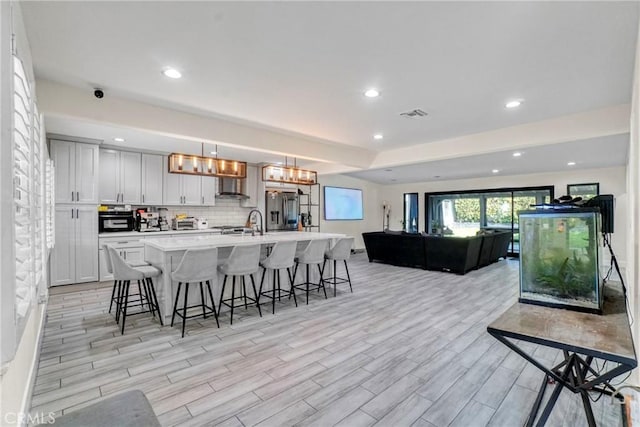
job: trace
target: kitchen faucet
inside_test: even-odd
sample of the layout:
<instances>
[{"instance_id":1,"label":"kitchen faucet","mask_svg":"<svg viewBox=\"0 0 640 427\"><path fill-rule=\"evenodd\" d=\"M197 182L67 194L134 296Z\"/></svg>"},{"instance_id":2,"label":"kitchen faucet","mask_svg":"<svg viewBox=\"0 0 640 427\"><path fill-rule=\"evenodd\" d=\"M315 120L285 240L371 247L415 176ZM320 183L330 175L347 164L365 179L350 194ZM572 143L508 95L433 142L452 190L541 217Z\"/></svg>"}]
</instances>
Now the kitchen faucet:
<instances>
[{"instance_id":1,"label":"kitchen faucet","mask_svg":"<svg viewBox=\"0 0 640 427\"><path fill-rule=\"evenodd\" d=\"M253 213L258 213L260 218L260 235L263 236L264 234L263 221L263 217L261 212L257 209L252 209L249 213L248 215L247 222L248 225L251 226L251 217Z\"/></svg>"}]
</instances>

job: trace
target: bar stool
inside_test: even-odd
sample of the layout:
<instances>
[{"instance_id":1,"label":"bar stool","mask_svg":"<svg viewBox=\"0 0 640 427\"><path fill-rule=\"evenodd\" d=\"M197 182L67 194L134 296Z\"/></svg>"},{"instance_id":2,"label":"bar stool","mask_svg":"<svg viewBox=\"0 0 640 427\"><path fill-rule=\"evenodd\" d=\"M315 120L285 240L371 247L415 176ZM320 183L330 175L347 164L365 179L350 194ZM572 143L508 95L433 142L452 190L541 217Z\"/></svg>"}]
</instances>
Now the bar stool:
<instances>
[{"instance_id":1,"label":"bar stool","mask_svg":"<svg viewBox=\"0 0 640 427\"><path fill-rule=\"evenodd\" d=\"M336 284L349 283L350 291L353 293L350 277L347 264L347 260L350 258L351 250L354 241L353 237L339 238L332 248L325 252L325 259L323 263L323 271L324 271L326 260L333 261L333 276L324 280L333 280L334 290L334 298L336 295ZM337 261L343 261L344 263L347 278L337 277Z\"/></svg>"},{"instance_id":2,"label":"bar stool","mask_svg":"<svg viewBox=\"0 0 640 427\"><path fill-rule=\"evenodd\" d=\"M282 269L286 269L290 283L289 298L293 295L295 304L297 307L297 301L293 285L293 280L291 274L291 269L294 265L294 261L297 244L297 241L280 241L274 245L269 256L259 263L263 267L263 271L258 294L258 299L263 296L272 299L272 314L275 314L276 290L277 292L277 299L281 301L281 285L280 274ZM262 291L266 273L268 269L273 270L273 279L271 291Z\"/></svg>"},{"instance_id":3,"label":"bar stool","mask_svg":"<svg viewBox=\"0 0 640 427\"><path fill-rule=\"evenodd\" d=\"M155 319L155 312L158 312L160 324L163 325L163 322L152 278L160 275L162 271L152 266L145 266L133 267L128 264L124 260L115 249L109 246L107 249L109 253L114 275L114 280L120 281L120 289L116 304L117 313L116 320L118 320L121 313L123 322L121 328L121 333L124 334L125 324L127 315L135 315L150 312ZM129 296L130 285L132 280L136 280L138 284L139 296L139 300L129 301ZM140 312L128 313L128 308L138 306L140 306ZM144 301L146 300L148 306L148 310L144 310Z\"/></svg>"},{"instance_id":4,"label":"bar stool","mask_svg":"<svg viewBox=\"0 0 640 427\"><path fill-rule=\"evenodd\" d=\"M172 328L173 326L176 314L182 318L182 337L184 337L186 319L198 317L201 315L206 319L207 315L213 313L219 329L219 323L211 288L210 279L217 276L216 270L218 255L218 248L208 248L206 249L193 249L187 250L183 256L181 261L175 271L171 273L172 280L178 282L178 288L176 293L171 322ZM199 282L201 300L199 304L188 306L188 300L189 284ZM183 308L180 314L178 307L178 303L182 284L185 284ZM202 314L198 314L187 316L187 309L199 307L202 309ZM203 282L206 283L208 294L211 300L211 306L207 305L206 297L203 287Z\"/></svg>"},{"instance_id":5,"label":"bar stool","mask_svg":"<svg viewBox=\"0 0 640 427\"><path fill-rule=\"evenodd\" d=\"M322 289L326 300L327 296L323 278L323 268L320 266L324 264L324 254L328 244L328 239L320 239L316 240L311 240L305 249L295 258L294 282L296 277L299 265L302 264L306 266L306 281L293 286L297 289L300 289L306 292L306 304L308 304L309 298L309 293L310 289L314 290L318 290ZM318 284L310 282L310 265L316 264L320 275Z\"/></svg>"},{"instance_id":6,"label":"bar stool","mask_svg":"<svg viewBox=\"0 0 640 427\"><path fill-rule=\"evenodd\" d=\"M111 259L108 248L108 244L103 244L102 247L104 252L106 268L109 275L113 275L113 269ZM120 294L120 281L114 280L111 297L110 305L109 309L109 313L111 313L113 304L115 301L117 305L116 291ZM146 266L150 264L145 262L137 263L127 263L133 267ZM118 312L115 316L117 317Z\"/></svg>"},{"instance_id":7,"label":"bar stool","mask_svg":"<svg viewBox=\"0 0 640 427\"><path fill-rule=\"evenodd\" d=\"M258 296L253 275L259 271L260 251L260 244L255 245L248 245L234 246L229 257L224 264L218 266L218 271L224 275L218 311L219 315L223 304L230 307L230 322L232 325L234 308L238 307L235 303L236 299L244 300L245 309L248 309L248 301L255 302L260 316L262 316L260 306L258 302ZM230 299L223 298L228 276L232 276L232 295ZM235 297L235 290L236 276L242 277L242 286L243 296ZM247 296L245 278L248 274L251 279L254 294L253 298Z\"/></svg>"}]
</instances>

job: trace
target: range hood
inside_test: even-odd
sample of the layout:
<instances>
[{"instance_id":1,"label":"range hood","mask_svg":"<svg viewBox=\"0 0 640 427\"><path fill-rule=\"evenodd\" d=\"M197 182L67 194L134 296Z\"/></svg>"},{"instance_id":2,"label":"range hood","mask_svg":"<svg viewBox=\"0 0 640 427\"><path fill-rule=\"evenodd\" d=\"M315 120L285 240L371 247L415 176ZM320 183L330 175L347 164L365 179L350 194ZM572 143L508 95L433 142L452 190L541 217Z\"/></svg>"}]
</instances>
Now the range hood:
<instances>
[{"instance_id":1,"label":"range hood","mask_svg":"<svg viewBox=\"0 0 640 427\"><path fill-rule=\"evenodd\" d=\"M249 199L249 196L245 194L245 179L227 178L218 177L218 191L215 198L224 199Z\"/></svg>"}]
</instances>

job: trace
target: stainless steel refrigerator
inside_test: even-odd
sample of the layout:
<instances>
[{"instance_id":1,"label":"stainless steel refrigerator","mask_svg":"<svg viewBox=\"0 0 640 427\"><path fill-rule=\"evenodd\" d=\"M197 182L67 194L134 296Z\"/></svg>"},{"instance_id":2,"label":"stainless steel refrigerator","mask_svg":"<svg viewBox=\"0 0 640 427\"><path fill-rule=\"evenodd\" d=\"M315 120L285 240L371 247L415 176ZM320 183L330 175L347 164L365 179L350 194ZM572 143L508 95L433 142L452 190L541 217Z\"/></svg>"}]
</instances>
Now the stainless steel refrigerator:
<instances>
[{"instance_id":1,"label":"stainless steel refrigerator","mask_svg":"<svg viewBox=\"0 0 640 427\"><path fill-rule=\"evenodd\" d=\"M267 191L265 194L266 200L265 219L266 227L266 231L293 231L297 230L299 213L298 194L293 192L281 192Z\"/></svg>"}]
</instances>

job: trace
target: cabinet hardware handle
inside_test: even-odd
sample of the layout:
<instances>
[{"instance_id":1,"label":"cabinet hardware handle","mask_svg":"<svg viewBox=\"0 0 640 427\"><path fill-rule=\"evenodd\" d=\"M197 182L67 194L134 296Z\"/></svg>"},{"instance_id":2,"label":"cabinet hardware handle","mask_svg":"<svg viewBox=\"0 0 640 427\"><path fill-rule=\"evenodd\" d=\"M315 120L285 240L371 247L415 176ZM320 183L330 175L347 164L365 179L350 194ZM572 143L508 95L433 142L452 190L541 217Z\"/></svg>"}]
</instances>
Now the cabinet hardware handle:
<instances>
[{"instance_id":1,"label":"cabinet hardware handle","mask_svg":"<svg viewBox=\"0 0 640 427\"><path fill-rule=\"evenodd\" d=\"M74 209L71 209L71 217L73 220L74 216Z\"/></svg>"},{"instance_id":2,"label":"cabinet hardware handle","mask_svg":"<svg viewBox=\"0 0 640 427\"><path fill-rule=\"evenodd\" d=\"M144 204L145 200L145 197L143 193L142 197L142 201Z\"/></svg>"},{"instance_id":3,"label":"cabinet hardware handle","mask_svg":"<svg viewBox=\"0 0 640 427\"><path fill-rule=\"evenodd\" d=\"M202 196L202 203L204 206L205 201L204 203L204 196Z\"/></svg>"},{"instance_id":4,"label":"cabinet hardware handle","mask_svg":"<svg viewBox=\"0 0 640 427\"><path fill-rule=\"evenodd\" d=\"M126 244L130 242L127 241L123 241L121 242L117 242L117 244Z\"/></svg>"},{"instance_id":5,"label":"cabinet hardware handle","mask_svg":"<svg viewBox=\"0 0 640 427\"><path fill-rule=\"evenodd\" d=\"M72 197L72 202L75 201L74 194L73 190L71 193Z\"/></svg>"},{"instance_id":6,"label":"cabinet hardware handle","mask_svg":"<svg viewBox=\"0 0 640 427\"><path fill-rule=\"evenodd\" d=\"M79 209L76 209L76 219L80 218L79 217Z\"/></svg>"},{"instance_id":7,"label":"cabinet hardware handle","mask_svg":"<svg viewBox=\"0 0 640 427\"><path fill-rule=\"evenodd\" d=\"M79 201L79 191L77 191L76 194L76 201Z\"/></svg>"}]
</instances>

